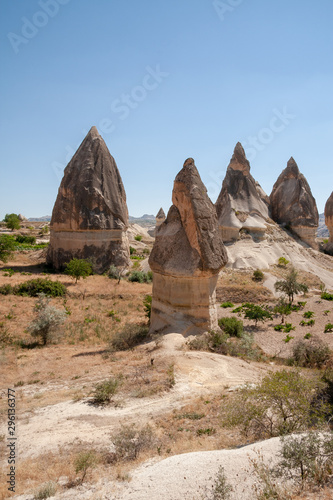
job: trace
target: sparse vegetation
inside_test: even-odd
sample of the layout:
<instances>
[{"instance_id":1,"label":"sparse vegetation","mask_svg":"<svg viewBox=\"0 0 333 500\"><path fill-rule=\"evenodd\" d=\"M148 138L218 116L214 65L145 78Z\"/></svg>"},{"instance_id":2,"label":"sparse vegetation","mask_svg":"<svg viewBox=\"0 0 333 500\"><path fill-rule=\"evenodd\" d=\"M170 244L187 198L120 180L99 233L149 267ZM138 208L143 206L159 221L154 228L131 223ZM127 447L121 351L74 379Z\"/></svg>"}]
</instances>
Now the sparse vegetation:
<instances>
[{"instance_id":1,"label":"sparse vegetation","mask_svg":"<svg viewBox=\"0 0 333 500\"><path fill-rule=\"evenodd\" d=\"M36 237L32 236L21 235L17 235L15 239L17 240L15 241L21 244L35 245L36 243Z\"/></svg>"},{"instance_id":2,"label":"sparse vegetation","mask_svg":"<svg viewBox=\"0 0 333 500\"><path fill-rule=\"evenodd\" d=\"M29 280L13 288L13 293L17 295L36 297L42 293L48 296L53 297L61 297L65 295L67 290L65 286L61 282L57 281L52 281L48 279L37 278L35 279Z\"/></svg>"},{"instance_id":3,"label":"sparse vegetation","mask_svg":"<svg viewBox=\"0 0 333 500\"><path fill-rule=\"evenodd\" d=\"M291 308L290 304L286 302L284 298L283 297L279 299L277 303L274 307L273 312L276 314L280 314L281 316L281 323L284 323L285 316L291 314Z\"/></svg>"},{"instance_id":4,"label":"sparse vegetation","mask_svg":"<svg viewBox=\"0 0 333 500\"><path fill-rule=\"evenodd\" d=\"M253 273L252 277L253 281L262 282L264 278L264 274L261 270L257 269L253 272Z\"/></svg>"},{"instance_id":5,"label":"sparse vegetation","mask_svg":"<svg viewBox=\"0 0 333 500\"><path fill-rule=\"evenodd\" d=\"M155 437L153 433L152 428L148 425L142 428L139 428L134 425L123 425L120 429L111 435L112 442L115 448L116 460L128 461L135 460L142 451L152 448L155 443Z\"/></svg>"},{"instance_id":6,"label":"sparse vegetation","mask_svg":"<svg viewBox=\"0 0 333 500\"><path fill-rule=\"evenodd\" d=\"M229 302L223 302L220 306L221 308L225 308L234 307L234 304L232 302L228 301Z\"/></svg>"},{"instance_id":7,"label":"sparse vegetation","mask_svg":"<svg viewBox=\"0 0 333 500\"><path fill-rule=\"evenodd\" d=\"M121 350L119 351L130 349L143 342L148 338L148 327L145 325L130 324L126 324L121 330L114 334L114 335L110 342L110 346L111 350Z\"/></svg>"},{"instance_id":8,"label":"sparse vegetation","mask_svg":"<svg viewBox=\"0 0 333 500\"><path fill-rule=\"evenodd\" d=\"M89 470L95 468L97 464L97 458L96 454L92 451L86 451L88 452L83 452L79 453L74 462L74 465L76 474L82 473L82 475L80 479L79 480L79 484L83 483L87 474Z\"/></svg>"},{"instance_id":9,"label":"sparse vegetation","mask_svg":"<svg viewBox=\"0 0 333 500\"><path fill-rule=\"evenodd\" d=\"M329 300L329 301L333 300L333 294L327 293L329 292L323 291L325 292L321 293L321 299L325 300Z\"/></svg>"},{"instance_id":10,"label":"sparse vegetation","mask_svg":"<svg viewBox=\"0 0 333 500\"><path fill-rule=\"evenodd\" d=\"M245 318L247 318L254 321L255 323L255 327L257 327L258 321L264 322L265 321L269 319L272 319L272 315L268 309L254 304L247 304L243 306L243 310L245 313Z\"/></svg>"},{"instance_id":11,"label":"sparse vegetation","mask_svg":"<svg viewBox=\"0 0 333 500\"><path fill-rule=\"evenodd\" d=\"M291 360L295 365L305 367L316 368L320 368L325 365L330 358L331 354L329 347L317 337L311 337L307 342L302 339L295 344L293 348L293 356Z\"/></svg>"},{"instance_id":12,"label":"sparse vegetation","mask_svg":"<svg viewBox=\"0 0 333 500\"><path fill-rule=\"evenodd\" d=\"M240 337L242 337L243 333L243 322L233 317L225 317L218 320L218 324L221 329L229 336Z\"/></svg>"},{"instance_id":13,"label":"sparse vegetation","mask_svg":"<svg viewBox=\"0 0 333 500\"><path fill-rule=\"evenodd\" d=\"M148 294L144 296L143 302L145 313L149 321L150 321L151 315L152 299L152 295Z\"/></svg>"},{"instance_id":14,"label":"sparse vegetation","mask_svg":"<svg viewBox=\"0 0 333 500\"><path fill-rule=\"evenodd\" d=\"M41 486L35 493L34 496L34 500L43 500L53 496L56 494L57 488L56 484L52 481L49 481Z\"/></svg>"},{"instance_id":15,"label":"sparse vegetation","mask_svg":"<svg viewBox=\"0 0 333 500\"><path fill-rule=\"evenodd\" d=\"M142 239L142 235L136 235L134 239L137 241L141 241Z\"/></svg>"},{"instance_id":16,"label":"sparse vegetation","mask_svg":"<svg viewBox=\"0 0 333 500\"><path fill-rule=\"evenodd\" d=\"M4 219L3 220L6 224L6 226L7 228L12 230L13 231L15 229L20 229L20 220L18 215L13 213L11 214L6 214Z\"/></svg>"},{"instance_id":17,"label":"sparse vegetation","mask_svg":"<svg viewBox=\"0 0 333 500\"><path fill-rule=\"evenodd\" d=\"M4 235L0 235L0 258L3 262L7 262L9 258L15 249L15 241L13 237L12 236L3 234Z\"/></svg>"},{"instance_id":18,"label":"sparse vegetation","mask_svg":"<svg viewBox=\"0 0 333 500\"><path fill-rule=\"evenodd\" d=\"M214 479L213 486L209 489L207 488L205 492L205 500L229 500L231 497L231 493L233 489L232 485L228 483L226 476L225 471L223 466L219 466L218 471Z\"/></svg>"},{"instance_id":19,"label":"sparse vegetation","mask_svg":"<svg viewBox=\"0 0 333 500\"><path fill-rule=\"evenodd\" d=\"M312 311L306 311L305 313L304 311L303 317L309 319L313 317L314 316L314 312Z\"/></svg>"},{"instance_id":20,"label":"sparse vegetation","mask_svg":"<svg viewBox=\"0 0 333 500\"><path fill-rule=\"evenodd\" d=\"M113 397L118 390L119 384L119 379L115 378L110 378L104 381L97 384L93 393L93 402L99 405L106 404L111 402Z\"/></svg>"},{"instance_id":21,"label":"sparse vegetation","mask_svg":"<svg viewBox=\"0 0 333 500\"><path fill-rule=\"evenodd\" d=\"M285 258L286 257L281 256L278 260L278 266L281 267L285 268L288 264L289 262L290 261Z\"/></svg>"},{"instance_id":22,"label":"sparse vegetation","mask_svg":"<svg viewBox=\"0 0 333 500\"><path fill-rule=\"evenodd\" d=\"M128 279L130 282L149 283L152 281L152 273L153 272L149 271L146 273L142 271L135 270L130 274Z\"/></svg>"},{"instance_id":23,"label":"sparse vegetation","mask_svg":"<svg viewBox=\"0 0 333 500\"><path fill-rule=\"evenodd\" d=\"M85 279L87 277L92 274L92 267L90 263L86 260L84 259L78 259L74 258L67 264L65 270L65 274L69 275L71 278L75 280L75 284L81 278Z\"/></svg>"},{"instance_id":24,"label":"sparse vegetation","mask_svg":"<svg viewBox=\"0 0 333 500\"><path fill-rule=\"evenodd\" d=\"M333 325L332 323L328 323L325 325L324 332L325 333L332 332L333 330Z\"/></svg>"}]
</instances>

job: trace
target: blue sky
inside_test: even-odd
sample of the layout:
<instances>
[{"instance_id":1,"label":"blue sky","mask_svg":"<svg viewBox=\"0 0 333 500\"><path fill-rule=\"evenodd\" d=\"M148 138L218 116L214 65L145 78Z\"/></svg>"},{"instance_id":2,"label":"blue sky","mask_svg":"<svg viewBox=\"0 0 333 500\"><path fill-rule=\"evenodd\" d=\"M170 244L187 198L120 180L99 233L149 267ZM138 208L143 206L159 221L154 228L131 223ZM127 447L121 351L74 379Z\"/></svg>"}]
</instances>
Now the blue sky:
<instances>
[{"instance_id":1,"label":"blue sky","mask_svg":"<svg viewBox=\"0 0 333 500\"><path fill-rule=\"evenodd\" d=\"M0 5L0 48L1 52L0 109L1 143L0 218L10 212L21 213L29 217L51 214L64 168L91 126L96 125L117 162L125 187L130 215L156 214L161 205L166 212L171 204L173 180L188 156L193 157L213 203L217 198L235 143L242 142L251 163L251 173L268 194L290 156L294 157L302 173L306 176L321 213L333 188L332 145L333 31L333 1L326 0L125 0L1 0Z\"/></svg>"}]
</instances>

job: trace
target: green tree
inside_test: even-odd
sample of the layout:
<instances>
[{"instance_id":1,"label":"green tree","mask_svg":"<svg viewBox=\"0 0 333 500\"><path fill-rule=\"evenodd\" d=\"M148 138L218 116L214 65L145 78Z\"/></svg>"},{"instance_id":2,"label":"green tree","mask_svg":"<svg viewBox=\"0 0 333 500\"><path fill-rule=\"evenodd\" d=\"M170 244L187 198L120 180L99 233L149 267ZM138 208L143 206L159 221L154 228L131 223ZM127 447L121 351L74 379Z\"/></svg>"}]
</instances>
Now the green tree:
<instances>
[{"instance_id":1,"label":"green tree","mask_svg":"<svg viewBox=\"0 0 333 500\"><path fill-rule=\"evenodd\" d=\"M297 281L298 272L293 267L284 280L277 281L275 284L275 290L283 293L288 296L289 304L293 304L292 303L294 299L294 295L307 292L308 288L306 284Z\"/></svg>"},{"instance_id":2,"label":"green tree","mask_svg":"<svg viewBox=\"0 0 333 500\"><path fill-rule=\"evenodd\" d=\"M70 276L74 279L75 279L75 284L81 277L84 279L88 276L92 274L92 268L91 264L87 261L83 259L79 259L73 258L67 265L64 273Z\"/></svg>"},{"instance_id":3,"label":"green tree","mask_svg":"<svg viewBox=\"0 0 333 500\"><path fill-rule=\"evenodd\" d=\"M281 322L283 325L285 317L285 316L291 314L291 309L290 304L286 302L284 298L282 298L284 297L280 298L274 308L274 313L282 315L281 316Z\"/></svg>"},{"instance_id":4,"label":"green tree","mask_svg":"<svg viewBox=\"0 0 333 500\"><path fill-rule=\"evenodd\" d=\"M243 309L245 313L245 318L255 321L255 325L257 328L258 321L262 321L263 322L267 320L268 319L272 319L272 315L271 314L267 309L255 304L247 304L247 305L243 307Z\"/></svg>"},{"instance_id":5,"label":"green tree","mask_svg":"<svg viewBox=\"0 0 333 500\"><path fill-rule=\"evenodd\" d=\"M9 235L0 235L0 258L3 262L7 262L11 254L15 249L15 241L13 237Z\"/></svg>"},{"instance_id":6,"label":"green tree","mask_svg":"<svg viewBox=\"0 0 333 500\"><path fill-rule=\"evenodd\" d=\"M235 396L231 404L224 406L223 423L229 427L239 426L245 435L251 435L260 438L279 436L304 431L311 427L320 427L324 422L326 417L332 411L332 407L324 401L320 394L327 385L319 380L305 378L297 371L290 371L282 370L267 375L262 379L261 383L254 387L245 387Z\"/></svg>"},{"instance_id":7,"label":"green tree","mask_svg":"<svg viewBox=\"0 0 333 500\"><path fill-rule=\"evenodd\" d=\"M6 214L4 220L5 224L6 222L6 227L12 230L12 231L15 229L20 229L20 220L18 215L13 213L11 214Z\"/></svg>"}]
</instances>

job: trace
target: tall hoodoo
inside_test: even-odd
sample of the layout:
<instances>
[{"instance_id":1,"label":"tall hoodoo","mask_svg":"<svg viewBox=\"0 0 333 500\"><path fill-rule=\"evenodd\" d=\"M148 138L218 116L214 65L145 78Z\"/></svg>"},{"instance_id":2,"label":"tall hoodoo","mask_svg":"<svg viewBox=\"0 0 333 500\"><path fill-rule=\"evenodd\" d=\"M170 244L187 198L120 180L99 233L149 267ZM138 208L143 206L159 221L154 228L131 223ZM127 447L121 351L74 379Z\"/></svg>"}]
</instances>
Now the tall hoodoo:
<instances>
[{"instance_id":1,"label":"tall hoodoo","mask_svg":"<svg viewBox=\"0 0 333 500\"><path fill-rule=\"evenodd\" d=\"M64 173L53 210L50 229L50 243L46 260L57 269L61 268L74 257L90 259L96 272L103 272L112 264L119 266L125 266L129 264L129 247L126 231L128 224L128 214L125 190L115 161L102 138L95 127L92 127L67 166Z\"/></svg>"},{"instance_id":2,"label":"tall hoodoo","mask_svg":"<svg viewBox=\"0 0 333 500\"><path fill-rule=\"evenodd\" d=\"M269 215L268 209L269 203L269 199L259 184L255 180L250 173L250 164L247 159L242 145L238 142L235 148L225 176L219 196L216 202L216 210L222 238L224 242L230 242L238 239L240 230L244 229L254 237L260 239L264 237L266 228L265 221Z\"/></svg>"},{"instance_id":3,"label":"tall hoodoo","mask_svg":"<svg viewBox=\"0 0 333 500\"><path fill-rule=\"evenodd\" d=\"M215 209L209 197L192 158L186 160L182 169L175 178L172 199L173 203L164 222L157 228L155 243L149 259L149 264L153 272L153 295L151 321L151 331L170 331L188 334L200 332L217 327L216 300L215 290L219 271L227 263L227 255L219 233Z\"/></svg>"},{"instance_id":4,"label":"tall hoodoo","mask_svg":"<svg viewBox=\"0 0 333 500\"><path fill-rule=\"evenodd\" d=\"M290 227L295 234L302 240L315 249L317 246L315 239L319 220L319 216L315 200L312 194L308 183L303 174L301 174L295 160L291 157L287 164L287 166L282 172L275 183L270 197L271 209L271 217L276 222Z\"/></svg>"},{"instance_id":5,"label":"tall hoodoo","mask_svg":"<svg viewBox=\"0 0 333 500\"><path fill-rule=\"evenodd\" d=\"M333 192L332 192L325 205L325 223L328 228L330 235L329 241L325 246L325 250L329 252L332 256L333 254Z\"/></svg>"},{"instance_id":6,"label":"tall hoodoo","mask_svg":"<svg viewBox=\"0 0 333 500\"><path fill-rule=\"evenodd\" d=\"M163 223L166 218L165 212L164 211L161 207L156 216L156 228L157 228Z\"/></svg>"}]
</instances>

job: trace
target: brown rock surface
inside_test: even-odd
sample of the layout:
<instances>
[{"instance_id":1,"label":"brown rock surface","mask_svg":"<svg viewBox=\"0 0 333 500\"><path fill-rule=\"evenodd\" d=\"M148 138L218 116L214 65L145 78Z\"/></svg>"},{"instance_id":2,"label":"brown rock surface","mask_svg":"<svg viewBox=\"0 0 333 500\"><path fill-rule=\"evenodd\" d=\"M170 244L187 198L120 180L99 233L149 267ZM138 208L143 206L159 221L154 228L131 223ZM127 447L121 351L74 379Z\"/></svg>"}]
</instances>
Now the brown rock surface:
<instances>
[{"instance_id":1,"label":"brown rock surface","mask_svg":"<svg viewBox=\"0 0 333 500\"><path fill-rule=\"evenodd\" d=\"M329 231L330 236L329 238L329 242L325 245L325 249L329 254L333 255L333 192L332 192L325 205L325 211L324 209L325 219L325 223Z\"/></svg>"},{"instance_id":2,"label":"brown rock surface","mask_svg":"<svg viewBox=\"0 0 333 500\"><path fill-rule=\"evenodd\" d=\"M156 228L157 228L163 223L166 218L165 212L164 211L161 207L156 216Z\"/></svg>"},{"instance_id":3,"label":"brown rock surface","mask_svg":"<svg viewBox=\"0 0 333 500\"><path fill-rule=\"evenodd\" d=\"M151 330L157 331L169 328L174 332L183 333L194 333L217 327L217 320L215 298L215 289L219 271L227 262L226 252L219 233L215 209L207 194L207 190L201 180L193 159L188 159L175 179L172 198L173 203L166 219L157 229L155 243L149 259L149 264L154 273Z\"/></svg>"},{"instance_id":4,"label":"brown rock surface","mask_svg":"<svg viewBox=\"0 0 333 500\"><path fill-rule=\"evenodd\" d=\"M315 240L317 227L319 222L319 216L315 200L312 195L311 190L307 181L303 174L301 174L295 160L291 157L286 167L282 172L275 183L270 197L271 207L271 216L273 220L279 224L287 225L306 243L315 248L317 247Z\"/></svg>"},{"instance_id":5,"label":"brown rock surface","mask_svg":"<svg viewBox=\"0 0 333 500\"><path fill-rule=\"evenodd\" d=\"M128 214L125 190L117 166L104 141L97 131L96 127L92 127L64 171L64 176L61 183L53 210L50 229L50 242L47 259L57 270L73 258L91 258L96 272L103 272L112 264L120 266L129 265L129 247L126 232L128 224Z\"/></svg>"},{"instance_id":6,"label":"brown rock surface","mask_svg":"<svg viewBox=\"0 0 333 500\"><path fill-rule=\"evenodd\" d=\"M253 236L259 239L264 237L266 228L265 221L269 215L268 209L269 203L269 199L259 184L250 174L250 164L246 157L242 145L238 142L235 148L222 185L222 189L216 203L216 209L223 242L228 242L238 240L240 229L245 229Z\"/></svg>"}]
</instances>

